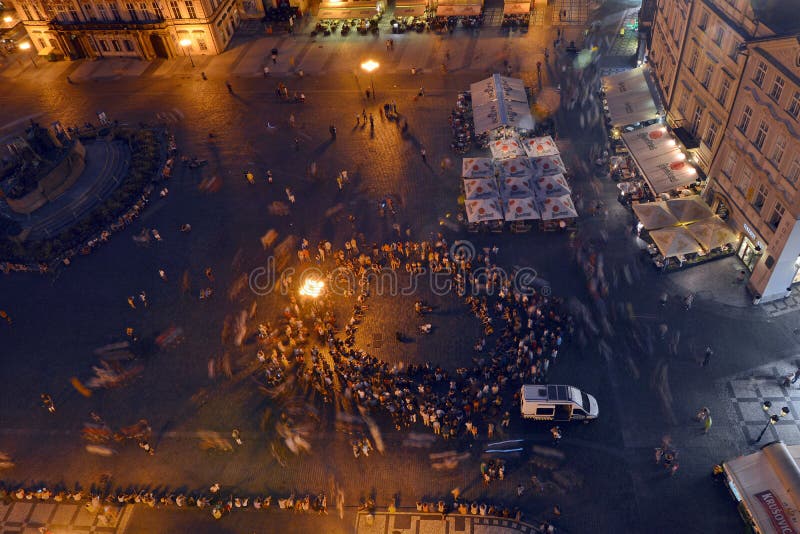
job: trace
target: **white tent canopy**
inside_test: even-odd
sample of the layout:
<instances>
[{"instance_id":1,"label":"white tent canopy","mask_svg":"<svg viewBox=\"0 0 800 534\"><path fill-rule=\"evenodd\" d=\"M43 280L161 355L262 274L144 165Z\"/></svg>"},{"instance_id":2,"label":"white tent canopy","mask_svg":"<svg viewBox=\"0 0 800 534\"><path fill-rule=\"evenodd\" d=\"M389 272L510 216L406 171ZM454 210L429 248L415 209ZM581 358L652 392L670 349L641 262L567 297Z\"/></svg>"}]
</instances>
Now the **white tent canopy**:
<instances>
[{"instance_id":1,"label":"white tent canopy","mask_svg":"<svg viewBox=\"0 0 800 534\"><path fill-rule=\"evenodd\" d=\"M703 201L699 195L693 195L693 196L674 199L666 201L667 206L671 213L673 213L680 223L688 223L712 217L713 213L707 204Z\"/></svg>"},{"instance_id":2,"label":"white tent canopy","mask_svg":"<svg viewBox=\"0 0 800 534\"><path fill-rule=\"evenodd\" d=\"M662 202L637 203L632 206L634 212L646 230L651 230L675 225L679 222L676 217L668 208L666 202Z\"/></svg>"},{"instance_id":3,"label":"white tent canopy","mask_svg":"<svg viewBox=\"0 0 800 534\"><path fill-rule=\"evenodd\" d=\"M603 87L605 91L608 108L608 113L613 126L619 127L657 118L659 114L646 78L647 72L645 66L609 76L603 78Z\"/></svg>"},{"instance_id":4,"label":"white tent canopy","mask_svg":"<svg viewBox=\"0 0 800 534\"><path fill-rule=\"evenodd\" d=\"M577 212L570 196L571 195L563 195L559 197L548 197L540 201L540 210L542 220L552 220L570 218L574 218L578 216Z\"/></svg>"},{"instance_id":5,"label":"white tent canopy","mask_svg":"<svg viewBox=\"0 0 800 534\"><path fill-rule=\"evenodd\" d=\"M554 141L551 136L545 136L543 137L538 137L525 140L523 145L526 152L529 157L537 157L558 155L559 151Z\"/></svg>"},{"instance_id":6,"label":"white tent canopy","mask_svg":"<svg viewBox=\"0 0 800 534\"><path fill-rule=\"evenodd\" d=\"M646 161L640 164L640 168L654 193L659 194L693 183L697 177L697 170L685 161L685 157L677 148L675 151L664 154Z\"/></svg>"},{"instance_id":7,"label":"white tent canopy","mask_svg":"<svg viewBox=\"0 0 800 534\"><path fill-rule=\"evenodd\" d=\"M533 196L533 192L527 178L510 176L500 179L501 189L502 198L514 198L531 197Z\"/></svg>"},{"instance_id":8,"label":"white tent canopy","mask_svg":"<svg viewBox=\"0 0 800 534\"><path fill-rule=\"evenodd\" d=\"M462 161L462 177L467 178L485 178L494 177L495 169L491 158L464 158Z\"/></svg>"},{"instance_id":9,"label":"white tent canopy","mask_svg":"<svg viewBox=\"0 0 800 534\"><path fill-rule=\"evenodd\" d=\"M492 154L495 159L501 159L514 158L525 155L521 140L515 135L513 135L506 138L500 139L490 142L489 146Z\"/></svg>"},{"instance_id":10,"label":"white tent canopy","mask_svg":"<svg viewBox=\"0 0 800 534\"><path fill-rule=\"evenodd\" d=\"M722 219L717 216L713 216L693 223L686 226L686 228L699 243L707 250L711 250L729 244L738 242L738 236Z\"/></svg>"},{"instance_id":11,"label":"white tent canopy","mask_svg":"<svg viewBox=\"0 0 800 534\"><path fill-rule=\"evenodd\" d=\"M572 193L563 174L556 174L554 175L548 175L533 179L532 181L537 193L538 198L542 198L550 196L560 196Z\"/></svg>"},{"instance_id":12,"label":"white tent canopy","mask_svg":"<svg viewBox=\"0 0 800 534\"><path fill-rule=\"evenodd\" d=\"M532 176L533 172L530 162L527 157L516 157L500 160L497 163L497 167L500 172L501 177L509 176L522 177L527 177Z\"/></svg>"},{"instance_id":13,"label":"white tent canopy","mask_svg":"<svg viewBox=\"0 0 800 534\"><path fill-rule=\"evenodd\" d=\"M498 190L495 182L493 178L481 178L477 179L465 179L464 182L465 195L466 199L473 200L475 199L498 198L499 196Z\"/></svg>"},{"instance_id":14,"label":"white tent canopy","mask_svg":"<svg viewBox=\"0 0 800 534\"><path fill-rule=\"evenodd\" d=\"M530 110L523 80L505 77L495 74L490 78L471 84L470 91L472 99L475 130L478 135L498 128L502 126L511 126L523 129L533 129L534 123Z\"/></svg>"},{"instance_id":15,"label":"white tent canopy","mask_svg":"<svg viewBox=\"0 0 800 534\"><path fill-rule=\"evenodd\" d=\"M552 156L548 156L537 158L531 158L531 162L534 170L534 175L539 177L544 175L563 174L567 171L560 155L554 155Z\"/></svg>"},{"instance_id":16,"label":"white tent canopy","mask_svg":"<svg viewBox=\"0 0 800 534\"><path fill-rule=\"evenodd\" d=\"M465 203L467 214L467 218L470 223L498 220L502 220L503 217L501 209L497 199L478 199L476 200L467 200Z\"/></svg>"},{"instance_id":17,"label":"white tent canopy","mask_svg":"<svg viewBox=\"0 0 800 534\"><path fill-rule=\"evenodd\" d=\"M666 127L661 124L654 124L650 126L622 134L623 141L630 151L641 165L654 158L659 157L676 150L676 141L669 133Z\"/></svg>"},{"instance_id":18,"label":"white tent canopy","mask_svg":"<svg viewBox=\"0 0 800 534\"><path fill-rule=\"evenodd\" d=\"M692 253L700 252L702 248L691 234L683 226L673 226L650 231L650 235L661 253L666 258L679 256Z\"/></svg>"},{"instance_id":19,"label":"white tent canopy","mask_svg":"<svg viewBox=\"0 0 800 534\"><path fill-rule=\"evenodd\" d=\"M540 219L540 215L536 206L534 199L530 197L524 198L511 198L503 201L504 215L506 221L516 221Z\"/></svg>"}]
</instances>

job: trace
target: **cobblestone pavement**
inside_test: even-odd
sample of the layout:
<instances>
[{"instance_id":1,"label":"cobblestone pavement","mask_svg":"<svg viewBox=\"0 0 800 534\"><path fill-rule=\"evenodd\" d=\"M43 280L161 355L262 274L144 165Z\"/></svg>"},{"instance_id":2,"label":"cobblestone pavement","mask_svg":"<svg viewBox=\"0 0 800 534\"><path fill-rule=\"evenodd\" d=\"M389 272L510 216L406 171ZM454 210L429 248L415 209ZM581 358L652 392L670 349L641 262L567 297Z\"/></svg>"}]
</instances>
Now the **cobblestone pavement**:
<instances>
[{"instance_id":1,"label":"cobblestone pavement","mask_svg":"<svg viewBox=\"0 0 800 534\"><path fill-rule=\"evenodd\" d=\"M631 314L650 346L632 348L621 330L603 345L597 337L571 341L560 354L550 380L579 386L597 396L603 416L595 424L568 426L557 461L542 452L549 443L547 426L517 419L498 439L524 439L524 454L509 460L507 481L483 488L478 467L489 440L430 441L425 429L397 433L381 418L387 452L355 460L331 413L323 408L310 453L280 468L269 453L259 421L269 404L246 376L231 382L208 379L206 361L224 351L219 335L225 316L249 307L254 297L227 299L226 291L268 258L258 239L271 227L281 234L341 242L359 232L366 242L380 242L393 236L392 223L411 226L415 240L443 230L449 239L468 238L479 248L498 244L502 264L533 266L540 281L572 303L591 303L566 234L486 235L447 230L438 221L457 212L458 172L439 173L438 162L450 154L447 116L457 94L510 57L526 77L555 31L547 26L520 39L486 32L448 36L406 34L389 60L381 40L311 41L308 36L255 39L193 70L183 62L52 64L38 72L7 66L0 89L1 127L36 120L81 124L100 110L124 122L167 122L185 153L210 160L203 170L179 169L169 183L170 195L152 203L138 222L92 254L49 278L29 275L0 277L0 308L10 313L14 326L0 325L0 373L8 379L1 390L0 450L12 454L18 466L2 473L8 483L85 483L111 471L115 485L202 489L217 481L229 492L283 494L343 490L349 514L361 499L372 494L382 510L396 495L404 512L419 498L440 499L458 486L465 497L519 505L528 520L550 519L555 502L564 510L556 524L568 532L733 531L740 524L730 500L708 475L714 462L752 449L742 428L757 428L756 414L733 410L729 383L761 368L782 373L796 356L796 313L772 317L739 304L739 286L725 282L709 285L697 274L661 275L639 261L639 250L629 234L631 214L617 202L614 183L592 175L587 151L605 135L598 126L581 126L579 110L558 112L559 141L577 193L583 196L578 234L583 241L608 236L605 259L612 288L609 307ZM394 343L391 331L416 331L410 298L370 300L369 321L357 340L391 361L441 361L450 367L469 360L476 327L454 299L435 299L437 335L402 346ZM148 342L170 325L183 326L188 338L177 350L144 350L142 375L132 386L81 397L68 382L71 377L87 378L97 361L93 349L122 338L125 327L131 326ZM215 524L204 514L136 508L127 532L260 532L287 519L285 515L234 514ZM156 455L148 458L134 444L120 445L116 455L106 459L83 452L77 432L93 410L118 427L147 416L154 428ZM157 278L160 267L175 281L186 271L196 288L206 266L213 267L220 292L206 303ZM244 446L228 455L200 452L198 437L208 430L227 436L234 425L242 431ZM652 450L668 432L681 449L680 475L670 479L652 462ZM317 517L293 516L285 531L352 532L355 519L315 528ZM375 76L377 102L364 101L365 77L354 69L370 53L385 64ZM599 9L600 31L612 35L629 3L608 1ZM383 100L395 100L410 126L407 139L378 112ZM305 105L278 103L271 94L278 80L307 95ZM274 79L264 81L259 70L273 42L282 48ZM290 185L298 198L288 218L269 214L269 204L286 200L283 189ZM692 417L702 405L719 414L709 435L702 436ZM165 241L139 249L130 238L144 228L158 228ZM514 488L537 475L549 490L517 500ZM256 320L264 320L283 305L274 294L258 299ZM453 471L434 470L431 452L464 457ZM354 115L365 108L376 115L375 131L352 127ZM381 219L376 206L387 194L397 199L398 216ZM249 185L240 176L248 168L260 178L271 168L277 183ZM152 307L131 311L124 299L146 289ZM59 411L49 415L37 405L40 390L53 394ZM197 190L200 180L217 175L224 185L216 195ZM435 70L449 47L455 67L444 77ZM706 344L714 345L715 359L704 369L698 361ZM248 346L232 355L237 370L253 357ZM340 193L333 178L345 168L353 182ZM589 216L586 206L600 198L609 215ZM688 291L699 293L693 309L685 311L679 302ZM749 406L757 396L775 393L759 387L737 401ZM720 278L735 265L715 261L710 272ZM544 84L559 82L554 53ZM289 72L292 54L307 74L302 78ZM414 77L405 69L424 57L424 72ZM631 58L603 58L603 67L623 66ZM62 79L73 67L81 82L70 86ZM327 126L334 121L340 130L335 142L329 141ZM669 326L668 342L654 334L662 323ZM433 166L424 165L418 154L424 144ZM657 304L662 290L671 295L667 307ZM228 96L223 80L231 79L237 94ZM188 236L177 231L185 221L194 228ZM673 401L659 394L665 380ZM306 172L311 162L318 164L316 177ZM427 96L414 98L422 84Z\"/></svg>"},{"instance_id":2,"label":"cobblestone pavement","mask_svg":"<svg viewBox=\"0 0 800 534\"><path fill-rule=\"evenodd\" d=\"M499 534L532 533L538 532L538 527L509 519L478 516L449 515L444 518L439 514L426 514L404 513L393 514L381 513L373 515L358 513L356 521L356 534L383 534L387 532L394 534L438 534L447 533L454 534L460 532L472 534Z\"/></svg>"}]
</instances>

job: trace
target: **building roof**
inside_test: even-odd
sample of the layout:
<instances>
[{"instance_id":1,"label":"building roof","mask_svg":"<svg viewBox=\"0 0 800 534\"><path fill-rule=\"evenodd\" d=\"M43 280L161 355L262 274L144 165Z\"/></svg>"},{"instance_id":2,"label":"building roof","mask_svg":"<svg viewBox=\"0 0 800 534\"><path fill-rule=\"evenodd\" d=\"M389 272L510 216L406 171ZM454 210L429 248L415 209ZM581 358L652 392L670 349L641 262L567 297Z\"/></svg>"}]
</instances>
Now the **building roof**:
<instances>
[{"instance_id":1,"label":"building roof","mask_svg":"<svg viewBox=\"0 0 800 534\"><path fill-rule=\"evenodd\" d=\"M797 15L800 10L800 0L750 0L756 19L777 34L790 34L800 32L800 17Z\"/></svg>"}]
</instances>

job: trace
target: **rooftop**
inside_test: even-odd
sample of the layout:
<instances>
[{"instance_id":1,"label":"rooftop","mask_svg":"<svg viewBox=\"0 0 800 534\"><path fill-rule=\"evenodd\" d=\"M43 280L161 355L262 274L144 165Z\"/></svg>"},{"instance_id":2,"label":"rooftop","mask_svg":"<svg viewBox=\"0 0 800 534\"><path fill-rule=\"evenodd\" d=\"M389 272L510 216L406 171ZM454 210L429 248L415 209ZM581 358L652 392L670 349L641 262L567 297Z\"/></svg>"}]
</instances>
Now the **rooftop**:
<instances>
[{"instance_id":1,"label":"rooftop","mask_svg":"<svg viewBox=\"0 0 800 534\"><path fill-rule=\"evenodd\" d=\"M800 0L750 0L756 19L769 28L777 34L790 34L800 32L800 4Z\"/></svg>"}]
</instances>

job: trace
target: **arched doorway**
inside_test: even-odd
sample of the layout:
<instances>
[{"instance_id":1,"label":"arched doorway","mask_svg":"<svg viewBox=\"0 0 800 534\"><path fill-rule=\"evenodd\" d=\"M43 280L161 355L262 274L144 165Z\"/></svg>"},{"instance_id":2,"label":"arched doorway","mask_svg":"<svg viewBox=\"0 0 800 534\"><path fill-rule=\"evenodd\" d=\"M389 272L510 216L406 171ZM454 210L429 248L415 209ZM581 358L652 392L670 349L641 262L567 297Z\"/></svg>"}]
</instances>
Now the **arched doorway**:
<instances>
[{"instance_id":1,"label":"arched doorway","mask_svg":"<svg viewBox=\"0 0 800 534\"><path fill-rule=\"evenodd\" d=\"M84 44L81 37L77 34L70 34L69 39L73 53L75 59L84 58L88 57Z\"/></svg>"},{"instance_id":2,"label":"arched doorway","mask_svg":"<svg viewBox=\"0 0 800 534\"><path fill-rule=\"evenodd\" d=\"M153 48L155 54L157 58L162 58L166 59L170 57L169 56L167 51L166 46L162 37L156 34L150 34L150 42Z\"/></svg>"}]
</instances>

